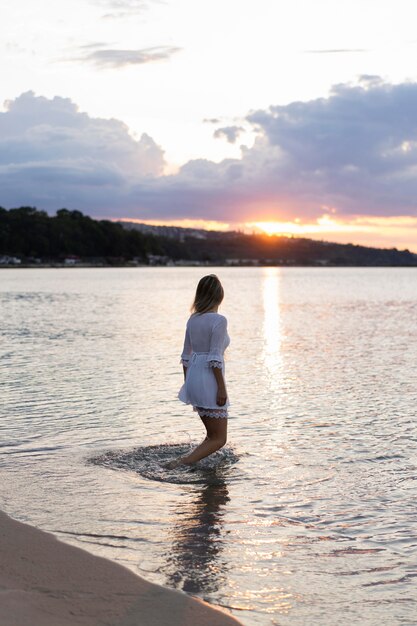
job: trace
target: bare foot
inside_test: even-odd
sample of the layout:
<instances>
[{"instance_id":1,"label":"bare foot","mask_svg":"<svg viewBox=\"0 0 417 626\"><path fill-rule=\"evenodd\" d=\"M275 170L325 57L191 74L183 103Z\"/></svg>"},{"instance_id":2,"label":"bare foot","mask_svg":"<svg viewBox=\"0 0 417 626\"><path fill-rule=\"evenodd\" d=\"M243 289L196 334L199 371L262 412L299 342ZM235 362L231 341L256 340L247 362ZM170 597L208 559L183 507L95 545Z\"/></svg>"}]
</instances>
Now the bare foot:
<instances>
[{"instance_id":1,"label":"bare foot","mask_svg":"<svg viewBox=\"0 0 417 626\"><path fill-rule=\"evenodd\" d=\"M182 460L180 457L179 459L175 459L163 465L167 469L174 469L183 464Z\"/></svg>"}]
</instances>

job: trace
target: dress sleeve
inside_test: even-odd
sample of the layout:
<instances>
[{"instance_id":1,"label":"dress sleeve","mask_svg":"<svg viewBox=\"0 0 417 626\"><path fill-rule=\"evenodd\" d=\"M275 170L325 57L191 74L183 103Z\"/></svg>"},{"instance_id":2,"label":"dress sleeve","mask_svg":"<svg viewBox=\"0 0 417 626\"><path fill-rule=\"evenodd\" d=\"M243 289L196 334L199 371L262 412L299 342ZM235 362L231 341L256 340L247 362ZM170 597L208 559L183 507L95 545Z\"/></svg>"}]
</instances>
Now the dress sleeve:
<instances>
[{"instance_id":1,"label":"dress sleeve","mask_svg":"<svg viewBox=\"0 0 417 626\"><path fill-rule=\"evenodd\" d=\"M223 366L223 356L227 332L227 320L223 316L214 327L211 336L209 353L207 357L208 365L211 367L216 367L221 369Z\"/></svg>"},{"instance_id":2,"label":"dress sleeve","mask_svg":"<svg viewBox=\"0 0 417 626\"><path fill-rule=\"evenodd\" d=\"M186 367L188 367L191 354L192 350L189 330L187 325L185 334L183 350L180 362Z\"/></svg>"}]
</instances>

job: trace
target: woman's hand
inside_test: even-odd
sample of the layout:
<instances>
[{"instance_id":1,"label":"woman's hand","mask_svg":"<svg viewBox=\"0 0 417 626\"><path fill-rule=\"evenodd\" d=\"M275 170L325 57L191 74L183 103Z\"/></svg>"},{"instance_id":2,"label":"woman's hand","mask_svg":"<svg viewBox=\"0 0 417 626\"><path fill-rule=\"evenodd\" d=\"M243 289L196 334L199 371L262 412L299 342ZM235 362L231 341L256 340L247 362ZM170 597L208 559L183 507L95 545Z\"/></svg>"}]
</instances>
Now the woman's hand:
<instances>
[{"instance_id":1,"label":"woman's hand","mask_svg":"<svg viewBox=\"0 0 417 626\"><path fill-rule=\"evenodd\" d=\"M218 406L224 406L227 400L227 396L226 387L222 371L220 368L213 367L213 372L216 379L217 385L217 393L216 402Z\"/></svg>"},{"instance_id":2,"label":"woman's hand","mask_svg":"<svg viewBox=\"0 0 417 626\"><path fill-rule=\"evenodd\" d=\"M217 393L217 395L216 402L218 406L223 406L226 404L227 398L227 394L225 388L220 388L219 386Z\"/></svg>"}]
</instances>

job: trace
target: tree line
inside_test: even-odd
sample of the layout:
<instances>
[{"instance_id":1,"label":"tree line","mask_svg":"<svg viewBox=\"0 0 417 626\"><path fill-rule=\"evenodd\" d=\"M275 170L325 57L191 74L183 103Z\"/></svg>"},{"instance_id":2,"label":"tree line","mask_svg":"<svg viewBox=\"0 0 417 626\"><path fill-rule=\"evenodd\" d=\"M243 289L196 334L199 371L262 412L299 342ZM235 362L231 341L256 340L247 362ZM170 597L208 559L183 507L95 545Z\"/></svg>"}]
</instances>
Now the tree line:
<instances>
[{"instance_id":1,"label":"tree line","mask_svg":"<svg viewBox=\"0 0 417 626\"><path fill-rule=\"evenodd\" d=\"M71 211L64 208L57 211L56 216L50 216L45 212L32 207L22 207L8 210L0 207L0 253L4 255L12 255L26 259L37 258L48 260L58 259L71 255L85 259L116 257L130 258L138 256L143 258L155 248L154 243L150 238L137 231L127 231L119 224L106 220L95 220L75 210Z\"/></svg>"}]
</instances>

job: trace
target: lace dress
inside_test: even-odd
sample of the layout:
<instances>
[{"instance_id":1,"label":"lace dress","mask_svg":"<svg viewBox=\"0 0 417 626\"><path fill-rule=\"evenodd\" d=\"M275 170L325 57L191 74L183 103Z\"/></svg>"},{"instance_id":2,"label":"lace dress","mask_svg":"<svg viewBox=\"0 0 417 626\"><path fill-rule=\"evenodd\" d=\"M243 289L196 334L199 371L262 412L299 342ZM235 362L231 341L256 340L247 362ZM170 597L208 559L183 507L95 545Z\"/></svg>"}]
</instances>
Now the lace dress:
<instances>
[{"instance_id":1,"label":"lace dress","mask_svg":"<svg viewBox=\"0 0 417 626\"><path fill-rule=\"evenodd\" d=\"M193 409L201 416L220 418L228 418L227 408L229 404L228 398L224 407L219 407L216 402L217 394L217 383L212 369L216 367L222 369L225 375L224 352L231 341L227 333L227 321L224 316L214 312L199 314L192 314L187 323L183 351L180 360L187 369L185 381L178 394L179 399L184 403L193 405Z\"/></svg>"}]
</instances>

